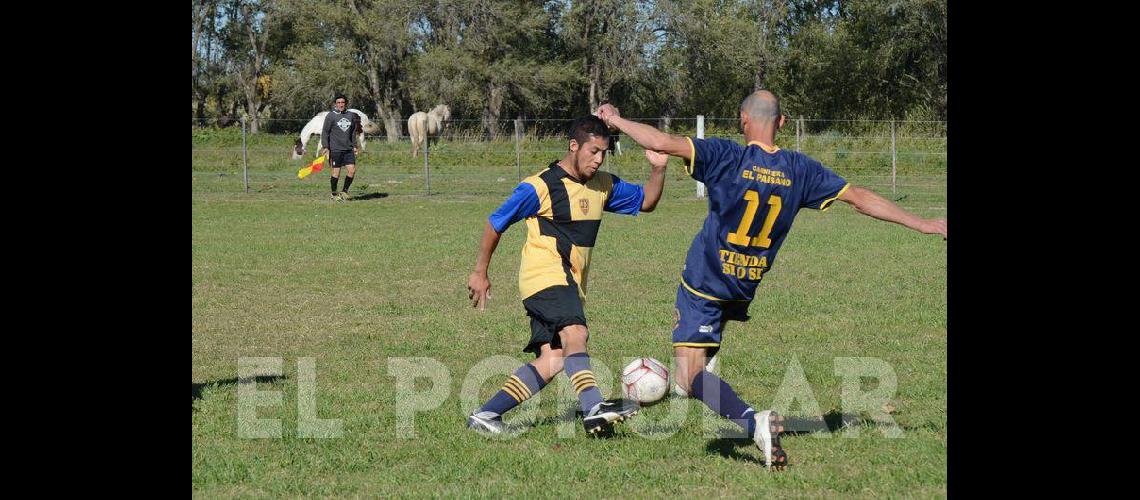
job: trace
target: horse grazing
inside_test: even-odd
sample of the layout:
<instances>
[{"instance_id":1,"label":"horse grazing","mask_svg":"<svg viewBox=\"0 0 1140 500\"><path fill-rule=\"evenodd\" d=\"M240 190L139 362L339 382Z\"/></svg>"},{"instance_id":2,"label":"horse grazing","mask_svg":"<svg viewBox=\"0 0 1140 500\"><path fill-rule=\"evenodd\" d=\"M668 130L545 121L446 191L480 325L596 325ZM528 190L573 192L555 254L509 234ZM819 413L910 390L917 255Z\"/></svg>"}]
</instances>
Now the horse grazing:
<instances>
[{"instance_id":1,"label":"horse grazing","mask_svg":"<svg viewBox=\"0 0 1140 500\"><path fill-rule=\"evenodd\" d=\"M412 157L415 157L420 147L424 146L424 141L430 137L438 137L446 121L450 120L450 108L446 105L440 104L427 113L421 111L415 113L410 116L407 123L408 129L412 144Z\"/></svg>"},{"instance_id":2,"label":"horse grazing","mask_svg":"<svg viewBox=\"0 0 1140 500\"><path fill-rule=\"evenodd\" d=\"M307 152L306 145L312 135L320 136L324 120L329 111L325 111L318 114L308 122L302 130L299 137L295 141L292 153L292 159L300 159ZM359 115L363 131L358 133L357 140L360 150L364 152L366 144L365 134L376 134L380 132L380 126L376 123L370 120L365 113L356 109L347 109L349 111Z\"/></svg>"}]
</instances>

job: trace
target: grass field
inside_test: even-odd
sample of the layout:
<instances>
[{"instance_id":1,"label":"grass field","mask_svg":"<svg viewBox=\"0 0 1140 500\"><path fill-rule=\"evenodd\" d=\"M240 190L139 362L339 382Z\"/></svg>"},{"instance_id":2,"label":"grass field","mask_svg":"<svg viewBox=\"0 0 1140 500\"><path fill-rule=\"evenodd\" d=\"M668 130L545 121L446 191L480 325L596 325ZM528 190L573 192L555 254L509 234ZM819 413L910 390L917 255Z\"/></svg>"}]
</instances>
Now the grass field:
<instances>
[{"instance_id":1,"label":"grass field","mask_svg":"<svg viewBox=\"0 0 1140 500\"><path fill-rule=\"evenodd\" d=\"M752 443L718 437L734 425L716 420L702 404L693 401L681 422L671 422L669 402L647 408L608 439L586 439L578 423L563 418L575 401L556 384L506 417L508 425L526 431L514 439L490 440L462 428L470 408L460 395L465 377L484 359L499 355L529 361L520 350L529 333L517 290L518 257L526 229L513 226L504 236L491 266L492 300L484 313L470 309L465 288L484 220L516 183L513 149L461 155L433 166L433 196L422 196L422 165L383 154L386 146L406 153L406 145L369 144L376 166L362 168L353 187L356 201L338 204L327 200L327 172L298 182L295 163L269 159L253 168L253 192L241 193L241 170L208 153L217 143L195 141L192 174L192 487L194 496L400 496L657 497L682 494L705 496L876 496L937 497L946 496L946 243L867 218L840 203L829 212L803 211L752 306L750 322L729 326L718 371L746 401L760 408L772 405L790 363L799 364L822 413L842 413L842 377L836 373L836 357L871 357L887 362L897 377L892 416L904 431L898 439L885 438L880 427L863 415L854 438L843 431L785 436L791 467L774 475L756 463ZM656 212L632 218L607 214L594 251L587 313L591 322L591 357L616 375L630 357L651 356L669 363L673 302L684 253L707 211L676 162L671 162L665 196ZM439 407L416 415L414 440L397 436L396 408L404 400L387 368L390 358L433 357L451 372L446 399ZM251 439L238 436L238 365L242 357L280 357L284 375L255 385L259 391L281 391L281 403L257 409L257 418L281 420L280 438ZM340 438L299 438L300 357L314 360L316 416L342 420ZM940 169L918 171L915 184L937 184L900 202L924 216L945 216L945 157ZM638 151L607 163L631 181L643 182L648 172ZM489 397L503 382L505 369L479 385L478 399ZM289 138L267 137L262 147L285 151ZM560 155L536 153L528 172ZM606 396L619 394L614 383L602 388Z\"/></svg>"}]
</instances>

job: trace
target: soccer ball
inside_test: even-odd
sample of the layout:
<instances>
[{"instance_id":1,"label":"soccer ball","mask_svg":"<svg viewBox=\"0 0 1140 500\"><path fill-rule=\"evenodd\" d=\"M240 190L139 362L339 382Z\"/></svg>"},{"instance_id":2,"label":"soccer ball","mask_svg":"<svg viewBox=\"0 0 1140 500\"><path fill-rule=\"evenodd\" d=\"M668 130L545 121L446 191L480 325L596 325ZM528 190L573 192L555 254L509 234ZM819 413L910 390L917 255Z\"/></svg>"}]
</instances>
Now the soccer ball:
<instances>
[{"instance_id":1,"label":"soccer ball","mask_svg":"<svg viewBox=\"0 0 1140 500\"><path fill-rule=\"evenodd\" d=\"M623 370L622 374L623 392L626 398L642 403L651 403L661 400L666 394L669 388L668 379L668 369L660 362L652 358L639 358L626 366Z\"/></svg>"}]
</instances>

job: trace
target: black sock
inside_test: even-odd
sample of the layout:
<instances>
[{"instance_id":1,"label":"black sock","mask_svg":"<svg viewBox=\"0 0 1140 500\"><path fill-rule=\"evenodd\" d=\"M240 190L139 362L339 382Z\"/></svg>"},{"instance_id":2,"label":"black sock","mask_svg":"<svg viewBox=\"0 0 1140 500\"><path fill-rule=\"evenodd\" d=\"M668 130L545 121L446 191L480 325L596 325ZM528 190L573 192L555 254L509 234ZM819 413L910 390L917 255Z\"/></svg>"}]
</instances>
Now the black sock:
<instances>
[{"instance_id":1,"label":"black sock","mask_svg":"<svg viewBox=\"0 0 1140 500\"><path fill-rule=\"evenodd\" d=\"M337 190L338 177L332 176L334 177L330 177L330 181L331 191L336 194Z\"/></svg>"},{"instance_id":2,"label":"black sock","mask_svg":"<svg viewBox=\"0 0 1140 500\"><path fill-rule=\"evenodd\" d=\"M346 176L345 180L344 185L343 191L346 192L348 191L351 184L353 180L353 176Z\"/></svg>"}]
</instances>

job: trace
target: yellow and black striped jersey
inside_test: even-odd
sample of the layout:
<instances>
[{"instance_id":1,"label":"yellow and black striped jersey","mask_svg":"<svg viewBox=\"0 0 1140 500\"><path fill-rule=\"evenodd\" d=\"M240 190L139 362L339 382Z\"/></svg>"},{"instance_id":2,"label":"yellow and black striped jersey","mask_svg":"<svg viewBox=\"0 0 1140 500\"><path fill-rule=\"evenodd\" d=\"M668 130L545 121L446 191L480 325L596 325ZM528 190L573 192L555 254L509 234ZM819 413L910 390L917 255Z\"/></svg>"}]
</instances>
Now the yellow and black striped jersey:
<instances>
[{"instance_id":1,"label":"yellow and black striped jersey","mask_svg":"<svg viewBox=\"0 0 1140 500\"><path fill-rule=\"evenodd\" d=\"M603 211L635 215L639 213L645 195L642 186L625 182L615 175L600 171L589 181L583 182L571 176L554 161L548 168L522 181L508 200L489 217L489 222L500 233L516 221L525 219L528 232L527 240L522 249L519 276L520 293L524 299L548 287L560 285L576 285L583 300L586 293L591 251L595 243Z\"/></svg>"}]
</instances>

